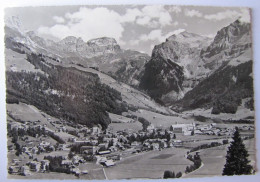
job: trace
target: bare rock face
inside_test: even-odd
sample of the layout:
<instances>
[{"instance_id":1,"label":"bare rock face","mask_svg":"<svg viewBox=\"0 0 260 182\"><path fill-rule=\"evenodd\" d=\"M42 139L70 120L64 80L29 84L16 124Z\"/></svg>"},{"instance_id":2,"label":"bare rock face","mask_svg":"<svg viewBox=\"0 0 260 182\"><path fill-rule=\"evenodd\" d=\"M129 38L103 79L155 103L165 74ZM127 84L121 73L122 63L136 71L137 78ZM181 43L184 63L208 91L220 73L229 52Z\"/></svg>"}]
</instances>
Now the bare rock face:
<instances>
[{"instance_id":1,"label":"bare rock face","mask_svg":"<svg viewBox=\"0 0 260 182\"><path fill-rule=\"evenodd\" d=\"M161 44L155 46L152 53L152 57L150 61L146 64L145 69L144 76L141 82L140 87L143 89L148 91L154 98L159 99L164 102L168 102L178 100L182 98L187 91L198 82L193 82L192 79L199 76L203 73L203 62L201 62L200 51L204 48L209 45L211 39L196 34L190 33L185 31L177 35L173 35L166 39L166 41Z\"/></svg>"},{"instance_id":2,"label":"bare rock face","mask_svg":"<svg viewBox=\"0 0 260 182\"><path fill-rule=\"evenodd\" d=\"M227 113L236 113L238 106L245 107L253 110L253 104L252 104L254 96L253 89L252 66L253 62L251 30L249 23L245 23L237 20L228 26L219 30L213 42L209 45L207 49L201 51L201 57L205 65L205 67L209 69L209 76L204 79L190 91L177 103L173 103L177 110L183 107L183 109L205 108L207 109L212 108L212 114ZM246 101L246 104L242 103Z\"/></svg>"},{"instance_id":3,"label":"bare rock face","mask_svg":"<svg viewBox=\"0 0 260 182\"><path fill-rule=\"evenodd\" d=\"M78 53L82 56L88 58L89 58L102 55L102 54L115 53L119 52L121 50L115 39L113 38L104 37L90 40L86 42L84 42L82 38L78 38L71 36L69 36L58 42L58 47L59 45L60 50L69 53Z\"/></svg>"},{"instance_id":4,"label":"bare rock face","mask_svg":"<svg viewBox=\"0 0 260 182\"><path fill-rule=\"evenodd\" d=\"M246 50L252 46L251 35L251 27L249 23L245 23L240 21L241 20L236 20L236 21L218 31L216 36L215 36L214 40L207 48L207 49L201 51L201 56L206 67L212 70L213 70L219 67L222 63L222 62L238 56L242 54Z\"/></svg>"}]
</instances>

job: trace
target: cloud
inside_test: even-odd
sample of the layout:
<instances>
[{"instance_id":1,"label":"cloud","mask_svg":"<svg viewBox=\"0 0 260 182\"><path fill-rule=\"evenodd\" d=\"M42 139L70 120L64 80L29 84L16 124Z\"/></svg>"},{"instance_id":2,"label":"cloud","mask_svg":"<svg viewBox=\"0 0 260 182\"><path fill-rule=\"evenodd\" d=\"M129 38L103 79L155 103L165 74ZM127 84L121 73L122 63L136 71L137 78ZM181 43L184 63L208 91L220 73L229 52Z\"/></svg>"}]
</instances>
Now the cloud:
<instances>
[{"instance_id":1,"label":"cloud","mask_svg":"<svg viewBox=\"0 0 260 182\"><path fill-rule=\"evenodd\" d=\"M163 34L162 30L160 29L155 29L157 30L153 30L148 34L142 34L139 38L140 41L155 41L162 42L166 40L166 38L167 38L174 34L176 35L186 30L184 29L178 29L170 32L166 34ZM136 45L140 42L135 41Z\"/></svg>"},{"instance_id":2,"label":"cloud","mask_svg":"<svg viewBox=\"0 0 260 182\"><path fill-rule=\"evenodd\" d=\"M180 22L176 21L172 24L175 26L179 25L179 23Z\"/></svg>"},{"instance_id":3,"label":"cloud","mask_svg":"<svg viewBox=\"0 0 260 182\"><path fill-rule=\"evenodd\" d=\"M120 14L117 12L109 9L105 7L89 8L85 7L81 7L78 11L71 13L67 13L62 17L54 16L53 18L57 24L50 27L42 26L37 29L39 34L51 35L60 39L70 36L82 37L86 41L90 39L105 36L112 37L116 39L117 41L121 41L122 35L125 30L125 24L130 23L141 26L152 28L159 28L172 23L172 19L169 13L164 6L158 5L152 5L150 6L146 6L141 9L133 8L129 8L124 14ZM67 23L63 24L59 24L65 22L65 18Z\"/></svg>"},{"instance_id":4,"label":"cloud","mask_svg":"<svg viewBox=\"0 0 260 182\"><path fill-rule=\"evenodd\" d=\"M149 6L145 6L145 7L141 9L141 14L138 15L136 23L140 25L147 26L153 28L161 26L170 25L172 21L172 19L170 13L166 10L164 6L160 5L153 5Z\"/></svg>"},{"instance_id":5,"label":"cloud","mask_svg":"<svg viewBox=\"0 0 260 182\"><path fill-rule=\"evenodd\" d=\"M64 23L65 21L65 19L63 17L55 16L54 15L53 19L55 22L60 23Z\"/></svg>"},{"instance_id":6,"label":"cloud","mask_svg":"<svg viewBox=\"0 0 260 182\"><path fill-rule=\"evenodd\" d=\"M78 11L74 13L67 13L65 16L69 23L63 25L57 24L51 27L40 27L38 30L39 34L50 34L55 37L62 39L69 35L78 37L82 37L86 41L93 38L100 37L104 36L113 37L117 40L121 39L124 28L121 23L122 21L121 16L117 13L106 8L101 7L93 9L83 7ZM127 21L130 21L131 17L128 15Z\"/></svg>"},{"instance_id":7,"label":"cloud","mask_svg":"<svg viewBox=\"0 0 260 182\"><path fill-rule=\"evenodd\" d=\"M178 14L178 13L182 12L182 10L180 6L171 6L169 9L170 12L173 12Z\"/></svg>"},{"instance_id":8,"label":"cloud","mask_svg":"<svg viewBox=\"0 0 260 182\"><path fill-rule=\"evenodd\" d=\"M193 10L185 9L184 14L189 17L201 17L204 15L202 13L197 10L191 9Z\"/></svg>"},{"instance_id":9,"label":"cloud","mask_svg":"<svg viewBox=\"0 0 260 182\"><path fill-rule=\"evenodd\" d=\"M238 17L241 21L246 22L250 22L250 13L248 8L241 8L240 11L230 10L228 10L216 13L217 14L209 14L204 16L205 19L216 21L220 21L226 19L238 19Z\"/></svg>"},{"instance_id":10,"label":"cloud","mask_svg":"<svg viewBox=\"0 0 260 182\"><path fill-rule=\"evenodd\" d=\"M233 18L240 15L239 14L237 11L233 10L226 10L226 11L215 13L217 14L209 14L204 16L205 19L218 21L223 20L229 18Z\"/></svg>"},{"instance_id":11,"label":"cloud","mask_svg":"<svg viewBox=\"0 0 260 182\"><path fill-rule=\"evenodd\" d=\"M246 22L250 22L251 18L251 13L249 8L241 8L241 14L239 19L241 20L239 21Z\"/></svg>"}]
</instances>

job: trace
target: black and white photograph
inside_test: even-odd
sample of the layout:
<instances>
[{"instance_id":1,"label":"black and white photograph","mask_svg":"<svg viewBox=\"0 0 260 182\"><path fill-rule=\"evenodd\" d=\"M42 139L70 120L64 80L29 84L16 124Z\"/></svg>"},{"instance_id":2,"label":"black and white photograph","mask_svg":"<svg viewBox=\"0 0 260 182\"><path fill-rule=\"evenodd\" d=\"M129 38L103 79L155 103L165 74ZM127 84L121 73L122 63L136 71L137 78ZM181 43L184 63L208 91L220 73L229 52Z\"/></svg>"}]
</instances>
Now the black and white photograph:
<instances>
[{"instance_id":1,"label":"black and white photograph","mask_svg":"<svg viewBox=\"0 0 260 182\"><path fill-rule=\"evenodd\" d=\"M197 178L219 176L250 175L257 174L254 75L254 66L252 26L252 8L248 7L205 6L158 4L129 4L125 5L81 5L8 7L4 9L4 51L6 95L7 171L7 179L47 179L94 180L151 179Z\"/></svg>"}]
</instances>

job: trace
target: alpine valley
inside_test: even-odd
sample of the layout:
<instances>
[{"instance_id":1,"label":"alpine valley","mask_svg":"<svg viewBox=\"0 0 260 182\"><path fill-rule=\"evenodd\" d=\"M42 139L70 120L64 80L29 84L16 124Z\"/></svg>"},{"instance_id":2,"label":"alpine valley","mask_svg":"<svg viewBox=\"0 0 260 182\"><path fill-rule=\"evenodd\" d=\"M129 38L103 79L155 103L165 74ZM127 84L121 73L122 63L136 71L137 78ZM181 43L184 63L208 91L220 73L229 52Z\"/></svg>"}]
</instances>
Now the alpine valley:
<instances>
[{"instance_id":1,"label":"alpine valley","mask_svg":"<svg viewBox=\"0 0 260 182\"><path fill-rule=\"evenodd\" d=\"M70 179L69 174L74 174L84 179L118 179L141 178L161 178L164 170L168 169L183 173L188 177L194 177L196 173L205 174L205 169L213 165L205 156L214 157L224 155L216 160L216 165L221 167L214 168L214 173L205 176L221 175L223 160L228 144L235 126L239 127L248 147L254 147L254 102L252 42L251 24L243 22L239 19L218 31L214 38L208 37L185 31L170 36L163 42L154 46L151 55L128 49L122 49L113 37L99 37L86 41L79 37L69 36L59 41L49 40L38 35L32 31L24 31L19 18L12 16L6 21L5 31L6 92L8 136L9 174L14 174L15 178L20 174L34 178L60 178L54 175L64 172L64 179ZM203 165L199 167L195 173L185 172L186 167L196 163L182 156L187 153L201 149ZM175 168L169 167L170 163L159 167L155 159L166 162L167 158L176 162ZM150 164L155 168L148 172L140 168L141 164ZM211 146L219 149L217 154L208 153ZM250 153L251 164L255 165L254 152ZM39 169L30 169L37 163L41 163ZM100 165L107 166L112 168L101 168ZM53 173L39 173L46 170ZM16 172L15 166L21 167ZM62 157L58 159L59 150ZM19 165L14 164L17 158ZM73 161L83 159L78 163ZM45 164L50 168L44 168ZM93 153L89 154L90 148ZM30 164L25 163L30 160Z\"/></svg>"}]
</instances>

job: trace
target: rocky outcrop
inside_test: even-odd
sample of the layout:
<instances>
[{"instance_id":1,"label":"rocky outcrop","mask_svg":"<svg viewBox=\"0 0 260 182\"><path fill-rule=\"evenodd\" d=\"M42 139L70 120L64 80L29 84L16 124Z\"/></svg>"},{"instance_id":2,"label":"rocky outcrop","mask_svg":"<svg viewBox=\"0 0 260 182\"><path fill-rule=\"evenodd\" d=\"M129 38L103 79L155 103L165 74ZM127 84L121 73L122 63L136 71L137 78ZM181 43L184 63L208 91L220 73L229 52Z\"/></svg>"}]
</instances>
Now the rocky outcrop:
<instances>
[{"instance_id":1,"label":"rocky outcrop","mask_svg":"<svg viewBox=\"0 0 260 182\"><path fill-rule=\"evenodd\" d=\"M236 20L236 21L218 31L216 36L215 36L214 40L207 48L207 49L201 51L201 55L202 59L205 64L205 66L211 70L214 70L221 66L224 61L227 61L232 58L237 57L242 54L249 48L251 48L252 44L251 35L251 27L249 23L241 22L240 20Z\"/></svg>"},{"instance_id":2,"label":"rocky outcrop","mask_svg":"<svg viewBox=\"0 0 260 182\"><path fill-rule=\"evenodd\" d=\"M182 98L187 91L191 89L197 84L200 77L205 77L205 72L203 68L203 63L200 57L200 51L208 45L209 45L211 39L195 34L184 31L177 35L173 35L166 39L166 41L161 44L154 47L151 60L146 64L143 79L142 77L140 87L148 92L151 96L164 102L169 102L178 100Z\"/></svg>"},{"instance_id":3,"label":"rocky outcrop","mask_svg":"<svg viewBox=\"0 0 260 182\"><path fill-rule=\"evenodd\" d=\"M208 76L204 79L190 91L185 95L183 99L173 104L173 108L178 109L182 108L183 110L199 108L205 108L207 109L212 108L212 114L227 113L236 113L237 109L241 104L243 99L246 99L250 101L254 100L252 72L252 44L250 24L241 22L242 21L237 20L219 31L213 41L206 50L201 51L201 56L206 68L210 69ZM248 108L253 110L253 104Z\"/></svg>"}]
</instances>

